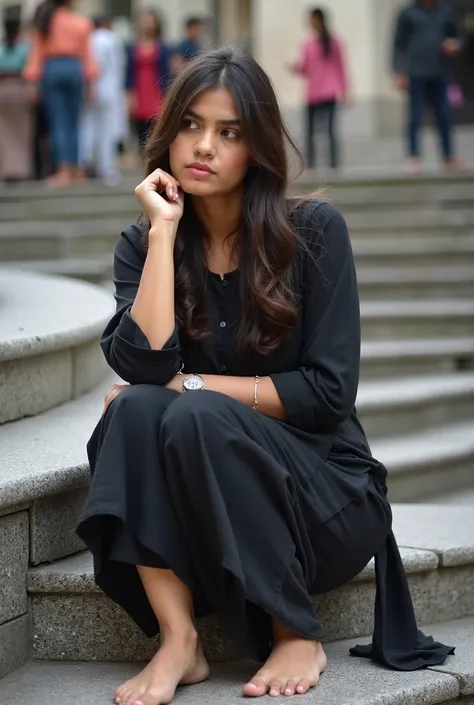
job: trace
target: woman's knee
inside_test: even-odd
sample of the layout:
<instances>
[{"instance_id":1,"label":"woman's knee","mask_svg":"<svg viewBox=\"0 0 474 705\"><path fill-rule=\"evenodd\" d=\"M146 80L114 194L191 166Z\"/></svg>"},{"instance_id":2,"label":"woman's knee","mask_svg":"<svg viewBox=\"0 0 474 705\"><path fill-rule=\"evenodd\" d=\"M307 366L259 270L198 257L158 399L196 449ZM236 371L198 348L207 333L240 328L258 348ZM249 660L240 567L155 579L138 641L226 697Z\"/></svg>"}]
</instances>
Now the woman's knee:
<instances>
[{"instance_id":1,"label":"woman's knee","mask_svg":"<svg viewBox=\"0 0 474 705\"><path fill-rule=\"evenodd\" d=\"M226 414L230 413L237 402L226 395L206 390L182 393L173 404L168 407L163 417L161 430L167 441L175 438L182 444L187 434L200 427L206 431L214 431L219 421L223 419Z\"/></svg>"},{"instance_id":2,"label":"woman's knee","mask_svg":"<svg viewBox=\"0 0 474 705\"><path fill-rule=\"evenodd\" d=\"M177 393L164 387L146 384L137 384L124 388L110 404L110 410L116 413L124 414L131 417L135 420L141 416L149 417L151 413L156 412L160 410L164 411L177 397Z\"/></svg>"}]
</instances>

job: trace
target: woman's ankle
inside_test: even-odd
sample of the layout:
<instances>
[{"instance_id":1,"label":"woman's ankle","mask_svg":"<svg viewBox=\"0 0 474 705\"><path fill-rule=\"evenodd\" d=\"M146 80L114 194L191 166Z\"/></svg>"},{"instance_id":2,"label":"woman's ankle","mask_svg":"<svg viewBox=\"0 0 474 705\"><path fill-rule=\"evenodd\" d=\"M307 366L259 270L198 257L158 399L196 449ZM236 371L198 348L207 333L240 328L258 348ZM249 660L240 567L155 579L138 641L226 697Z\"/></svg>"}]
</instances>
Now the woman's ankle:
<instances>
[{"instance_id":1,"label":"woman's ankle","mask_svg":"<svg viewBox=\"0 0 474 705\"><path fill-rule=\"evenodd\" d=\"M160 633L162 642L167 641L179 641L183 642L187 645L197 647L200 641L200 637L195 625L192 623L174 623L172 624L160 624Z\"/></svg>"},{"instance_id":2,"label":"woman's ankle","mask_svg":"<svg viewBox=\"0 0 474 705\"><path fill-rule=\"evenodd\" d=\"M290 641L303 641L314 642L315 644L320 643L315 640L305 637L293 631L284 625L278 622L274 621L273 624L273 639L275 644L282 643Z\"/></svg>"}]
</instances>

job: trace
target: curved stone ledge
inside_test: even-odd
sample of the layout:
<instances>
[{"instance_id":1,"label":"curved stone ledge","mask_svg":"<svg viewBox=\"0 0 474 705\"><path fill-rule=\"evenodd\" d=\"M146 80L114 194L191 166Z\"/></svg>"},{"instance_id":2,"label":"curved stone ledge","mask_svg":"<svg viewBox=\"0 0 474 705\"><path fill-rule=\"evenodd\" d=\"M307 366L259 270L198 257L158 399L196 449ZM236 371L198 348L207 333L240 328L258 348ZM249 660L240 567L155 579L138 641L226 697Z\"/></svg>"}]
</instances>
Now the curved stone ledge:
<instances>
[{"instance_id":1,"label":"curved stone ledge","mask_svg":"<svg viewBox=\"0 0 474 705\"><path fill-rule=\"evenodd\" d=\"M84 283L61 278L2 269L0 273L0 423L36 414L78 397L94 387L105 376L106 368L98 343L99 337L114 308L112 297L106 290Z\"/></svg>"}]
</instances>

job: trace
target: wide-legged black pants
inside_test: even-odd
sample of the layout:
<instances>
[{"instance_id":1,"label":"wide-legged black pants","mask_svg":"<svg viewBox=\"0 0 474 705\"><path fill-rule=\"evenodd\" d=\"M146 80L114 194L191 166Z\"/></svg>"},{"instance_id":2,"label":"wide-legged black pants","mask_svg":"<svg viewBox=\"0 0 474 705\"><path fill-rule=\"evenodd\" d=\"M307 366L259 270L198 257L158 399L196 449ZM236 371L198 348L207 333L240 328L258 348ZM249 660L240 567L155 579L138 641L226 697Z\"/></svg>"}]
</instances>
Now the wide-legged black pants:
<instances>
[{"instance_id":1,"label":"wide-legged black pants","mask_svg":"<svg viewBox=\"0 0 474 705\"><path fill-rule=\"evenodd\" d=\"M77 532L93 552L96 582L109 597L122 606L149 637L157 633L158 625L136 570L136 564L172 569L193 591L196 617L215 612L230 637L243 652L261 662L268 657L272 642L272 618L305 637L318 639L319 625L311 594L325 592L351 580L381 548L391 530L391 511L384 495L371 480L369 468L334 453L322 458L315 453L309 434L255 412L225 395L204 390L182 394L153 385L137 385L126 389L114 400L96 428L87 447L93 479Z\"/></svg>"}]
</instances>

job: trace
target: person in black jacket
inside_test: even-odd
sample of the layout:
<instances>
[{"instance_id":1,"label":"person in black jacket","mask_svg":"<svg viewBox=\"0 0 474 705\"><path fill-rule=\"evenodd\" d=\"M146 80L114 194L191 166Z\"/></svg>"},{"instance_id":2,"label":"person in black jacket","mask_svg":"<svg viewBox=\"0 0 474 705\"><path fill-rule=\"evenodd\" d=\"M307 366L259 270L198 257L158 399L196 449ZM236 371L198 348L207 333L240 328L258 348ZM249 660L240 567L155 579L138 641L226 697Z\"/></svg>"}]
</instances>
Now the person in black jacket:
<instances>
[{"instance_id":1,"label":"person in black jacket","mask_svg":"<svg viewBox=\"0 0 474 705\"><path fill-rule=\"evenodd\" d=\"M449 4L440 0L413 0L399 12L394 34L393 49L393 66L396 87L408 93L408 114L407 127L408 147L412 171L418 171L421 167L419 137L425 104L429 104L433 111L440 138L444 163L447 168L458 168L462 164L453 155L451 111L448 100L448 89L450 74L449 58L458 55L461 50L461 39L459 26L454 13Z\"/></svg>"},{"instance_id":2,"label":"person in black jacket","mask_svg":"<svg viewBox=\"0 0 474 705\"><path fill-rule=\"evenodd\" d=\"M148 144L147 176L135 191L147 219L123 230L114 252L117 311L103 333L102 347L108 363L128 384L114 386L106 396L104 413L87 447L93 480L77 531L93 553L96 583L129 613L148 636L161 632L162 647L142 673L116 690L115 701L121 705L160 705L171 702L179 683L193 684L208 678L209 670L195 623L198 617L215 612L235 645L264 665L242 690L249 697L303 694L316 684L327 664L313 594L330 590L353 579L375 554L378 592L373 646L357 647L353 653L405 671L443 662L453 650L417 632L407 581L391 527L385 467L373 457L355 410L360 358L360 317L355 267L346 222L335 207L315 197L297 201L286 198L288 172L286 143L293 144L284 127L271 81L254 59L238 49L226 48L204 54L188 63L172 85Z\"/></svg>"}]
</instances>

